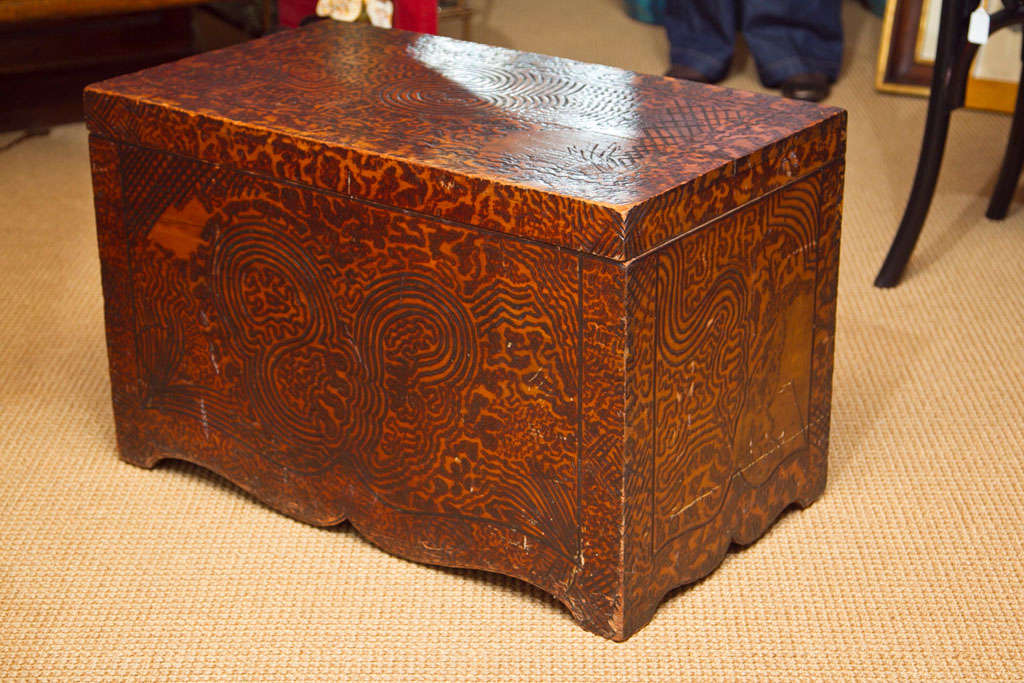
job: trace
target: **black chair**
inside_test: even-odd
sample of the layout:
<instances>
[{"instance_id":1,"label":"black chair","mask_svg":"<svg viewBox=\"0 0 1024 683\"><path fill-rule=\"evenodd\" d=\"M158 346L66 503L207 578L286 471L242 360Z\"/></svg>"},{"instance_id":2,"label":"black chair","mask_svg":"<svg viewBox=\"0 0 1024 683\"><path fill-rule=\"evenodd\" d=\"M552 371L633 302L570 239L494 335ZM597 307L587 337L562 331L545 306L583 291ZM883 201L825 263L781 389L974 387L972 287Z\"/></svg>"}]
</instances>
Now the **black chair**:
<instances>
[{"instance_id":1,"label":"black chair","mask_svg":"<svg viewBox=\"0 0 1024 683\"><path fill-rule=\"evenodd\" d=\"M915 178L904 215L886 258L874 283L876 287L893 287L898 283L918 238L932 200L947 138L951 113L963 105L970 67L979 46L967 41L970 14L979 4L979 0L943 0L935 64L924 136ZM1005 217L1024 163L1024 87L1019 87L1011 130L1001 170L986 215L993 220ZM1024 23L1024 4L1019 0L1004 0L1004 9L991 16L990 33L1012 25Z\"/></svg>"}]
</instances>

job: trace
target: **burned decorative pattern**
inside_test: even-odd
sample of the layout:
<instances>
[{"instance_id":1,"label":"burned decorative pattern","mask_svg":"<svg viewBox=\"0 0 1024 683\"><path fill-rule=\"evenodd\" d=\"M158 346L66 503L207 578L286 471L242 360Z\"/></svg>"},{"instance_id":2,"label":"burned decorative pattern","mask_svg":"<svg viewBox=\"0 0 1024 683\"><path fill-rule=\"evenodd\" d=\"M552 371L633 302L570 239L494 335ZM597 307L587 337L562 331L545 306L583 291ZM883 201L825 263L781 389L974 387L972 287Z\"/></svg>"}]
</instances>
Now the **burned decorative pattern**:
<instances>
[{"instance_id":1,"label":"burned decorative pattern","mask_svg":"<svg viewBox=\"0 0 1024 683\"><path fill-rule=\"evenodd\" d=\"M208 466L286 514L320 526L348 520L372 542L413 560L502 572L537 584L565 603L583 627L623 640L648 622L666 591L712 571L731 542L751 542L787 505L811 503L824 487L846 120L840 111L443 39L326 23L99 84L87 92L113 396L122 458L147 467L168 456Z\"/></svg>"},{"instance_id":2,"label":"burned decorative pattern","mask_svg":"<svg viewBox=\"0 0 1024 683\"><path fill-rule=\"evenodd\" d=\"M631 595L640 612L650 615L661 595L677 585L699 578L715 567L731 541L749 543L759 536L787 503L809 504L824 487L825 448L814 444L827 439L828 411L816 391L825 391L831 380L810 371L812 363L830 368L816 344L831 343L834 296L815 285L832 279L838 210L837 184L838 166L832 165L776 192L638 261L631 319L637 323L627 376L634 378L633 476L627 482L626 499L643 501L626 514L635 540L630 564L639 577Z\"/></svg>"},{"instance_id":3,"label":"burned decorative pattern","mask_svg":"<svg viewBox=\"0 0 1024 683\"><path fill-rule=\"evenodd\" d=\"M117 139L320 187L616 259L638 255L627 242L628 215L643 210L661 194L728 180L751 165L773 166L794 133L817 131L825 120L834 131L838 111L751 93L651 77L610 68L440 38L325 21L317 25L92 85L86 96L86 106L95 131ZM700 224L679 221L665 239ZM567 217L576 217L571 231L551 229ZM593 158L613 159L615 163L594 165ZM820 166L828 160L817 156L807 162Z\"/></svg>"}]
</instances>

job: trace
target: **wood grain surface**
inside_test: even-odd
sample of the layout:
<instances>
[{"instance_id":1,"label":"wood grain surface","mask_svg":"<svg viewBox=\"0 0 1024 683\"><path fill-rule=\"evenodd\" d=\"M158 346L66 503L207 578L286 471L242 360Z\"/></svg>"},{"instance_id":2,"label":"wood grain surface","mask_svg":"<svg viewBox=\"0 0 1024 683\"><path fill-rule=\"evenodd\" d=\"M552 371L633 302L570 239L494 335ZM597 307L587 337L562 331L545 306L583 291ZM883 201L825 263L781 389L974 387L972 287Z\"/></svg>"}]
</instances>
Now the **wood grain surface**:
<instances>
[{"instance_id":1,"label":"wood grain surface","mask_svg":"<svg viewBox=\"0 0 1024 683\"><path fill-rule=\"evenodd\" d=\"M838 109L453 40L339 22L323 23L92 85L86 94L87 117L93 130L109 137L323 188L611 258L630 258L708 219L651 221L644 217L665 193L727 192L736 185L751 184L745 175L755 168L788 170L790 177L807 173L834 157L841 114ZM644 236L647 225L661 232Z\"/></svg>"},{"instance_id":2,"label":"wood grain surface","mask_svg":"<svg viewBox=\"0 0 1024 683\"><path fill-rule=\"evenodd\" d=\"M349 520L364 536L391 552L423 562L481 568L520 577L556 595L584 627L609 638L625 639L648 621L666 591L711 572L732 542L752 542L790 504L808 505L825 483L845 125L842 112L454 41L326 23L107 82L87 93L113 396L122 458L145 467L175 457L211 468L286 514L320 526Z\"/></svg>"}]
</instances>

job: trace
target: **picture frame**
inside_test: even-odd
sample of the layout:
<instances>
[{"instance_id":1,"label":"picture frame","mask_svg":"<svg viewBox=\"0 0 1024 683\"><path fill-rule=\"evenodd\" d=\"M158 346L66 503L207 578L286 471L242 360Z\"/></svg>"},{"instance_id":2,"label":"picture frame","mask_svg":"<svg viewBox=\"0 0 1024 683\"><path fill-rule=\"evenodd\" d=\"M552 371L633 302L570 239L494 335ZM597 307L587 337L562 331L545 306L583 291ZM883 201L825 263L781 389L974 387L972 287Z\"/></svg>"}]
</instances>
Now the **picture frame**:
<instances>
[{"instance_id":1,"label":"picture frame","mask_svg":"<svg viewBox=\"0 0 1024 683\"><path fill-rule=\"evenodd\" d=\"M925 96L929 95L942 0L888 0L884 17L876 73L876 89L882 92ZM1014 109L1020 72L1021 34L1007 29L994 35L988 44L981 48L972 67L965 98L965 107L1011 113ZM1001 0L986 0L990 14L1003 6Z\"/></svg>"}]
</instances>

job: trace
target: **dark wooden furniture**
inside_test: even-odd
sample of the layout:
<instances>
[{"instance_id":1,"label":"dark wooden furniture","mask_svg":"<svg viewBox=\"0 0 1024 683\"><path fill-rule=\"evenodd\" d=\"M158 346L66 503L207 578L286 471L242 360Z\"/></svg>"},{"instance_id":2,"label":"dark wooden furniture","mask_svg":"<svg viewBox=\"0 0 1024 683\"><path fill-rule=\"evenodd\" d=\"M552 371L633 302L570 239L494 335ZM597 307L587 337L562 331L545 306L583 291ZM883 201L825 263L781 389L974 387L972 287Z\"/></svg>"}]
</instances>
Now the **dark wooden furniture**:
<instances>
[{"instance_id":1,"label":"dark wooden furniture","mask_svg":"<svg viewBox=\"0 0 1024 683\"><path fill-rule=\"evenodd\" d=\"M937 51L923 141L914 181L904 214L888 253L874 283L877 287L888 288L898 284L919 236L933 197L949 129L951 112L963 106L970 66L979 47L967 40L970 13L979 5L978 0L943 0ZM1024 156L1024 88L1018 88L1018 96L1009 140L999 176L986 216L993 219L1001 219L1005 217L1020 175ZM1024 23L1024 6L1016 0L1004 0L1005 8L991 16L991 32Z\"/></svg>"},{"instance_id":2,"label":"dark wooden furniture","mask_svg":"<svg viewBox=\"0 0 1024 683\"><path fill-rule=\"evenodd\" d=\"M211 468L286 514L319 526L348 521L365 537L391 552L422 562L480 568L519 577L556 595L586 629L623 640L647 622L666 591L711 572L732 542L751 543L787 505L812 503L825 485L846 115L840 110L435 37L336 22L318 24L94 85L86 93L102 265L112 388L121 456L147 468L163 458L181 458Z\"/></svg>"},{"instance_id":3,"label":"dark wooden furniture","mask_svg":"<svg viewBox=\"0 0 1024 683\"><path fill-rule=\"evenodd\" d=\"M881 92L929 96L934 73L934 53L930 58L924 49L930 38L935 39L936 48L942 11L932 16L931 7L942 7L942 0L893 0L887 3L881 0L885 14L879 47L875 86ZM980 74L968 74L962 107L1012 113L1016 98L1017 84L992 79ZM991 0L988 6L995 6Z\"/></svg>"},{"instance_id":4,"label":"dark wooden furniture","mask_svg":"<svg viewBox=\"0 0 1024 683\"><path fill-rule=\"evenodd\" d=\"M88 83L191 55L198 49L193 30L193 7L201 0L0 0L0 131L28 128L41 128L82 119L81 91ZM264 12L252 28L259 33L269 27L269 16ZM248 2L260 11L271 7L270 1ZM239 3L220 3L225 8Z\"/></svg>"}]
</instances>

